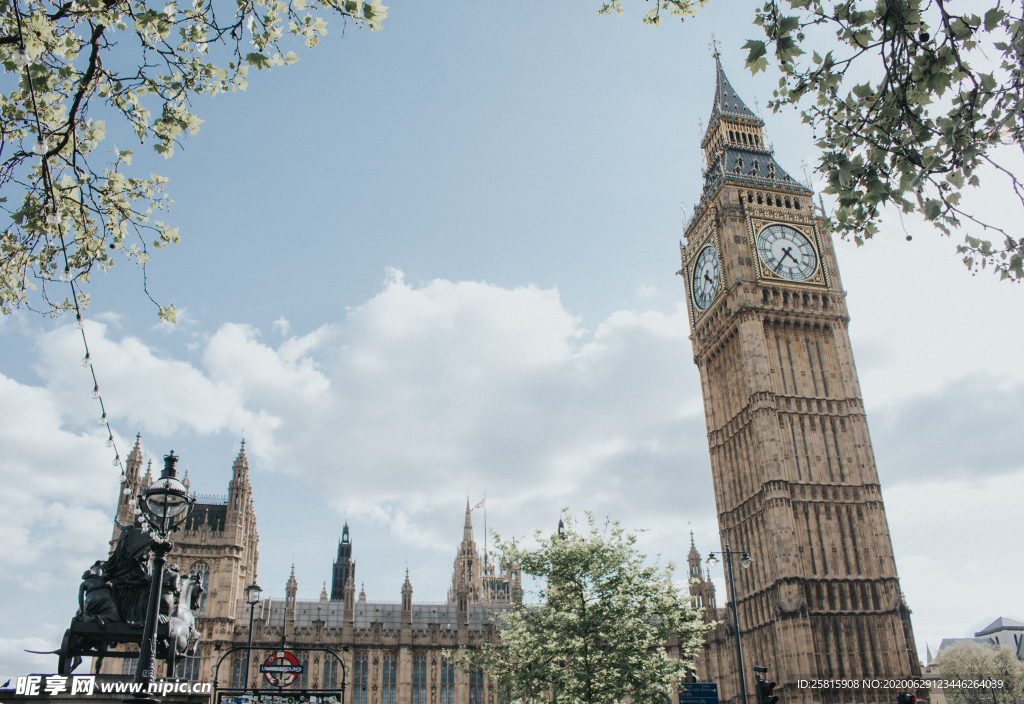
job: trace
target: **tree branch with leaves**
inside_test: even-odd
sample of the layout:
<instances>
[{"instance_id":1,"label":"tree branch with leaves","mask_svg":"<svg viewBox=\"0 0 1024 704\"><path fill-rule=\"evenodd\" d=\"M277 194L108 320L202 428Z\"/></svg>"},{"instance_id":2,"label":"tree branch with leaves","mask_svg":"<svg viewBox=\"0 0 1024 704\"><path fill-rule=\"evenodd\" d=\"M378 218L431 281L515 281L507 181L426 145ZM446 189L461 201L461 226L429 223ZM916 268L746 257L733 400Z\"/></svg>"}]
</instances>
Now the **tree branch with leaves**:
<instances>
[{"instance_id":1,"label":"tree branch with leaves","mask_svg":"<svg viewBox=\"0 0 1024 704\"><path fill-rule=\"evenodd\" d=\"M582 530L572 516L566 516L565 530L547 537L537 530L538 547L528 551L515 540L505 541L495 534L496 555L502 564L515 565L543 585L536 594L537 603L527 604L517 597L514 608L496 616L497 638L478 649L454 655L462 668L479 667L497 681L507 701L535 702L550 694L555 700L569 704L592 704L623 701L628 695L635 704L662 704L677 681L694 670L693 661L711 624L706 624L674 582L672 563L662 569L648 564L636 548L636 537L625 533L616 521L599 526L590 512ZM667 645L671 642L677 653L670 654Z\"/></svg>"},{"instance_id":2,"label":"tree branch with leaves","mask_svg":"<svg viewBox=\"0 0 1024 704\"><path fill-rule=\"evenodd\" d=\"M111 115L128 125L142 143L150 142L156 152L170 158L183 135L196 133L202 121L193 110L194 98L246 89L249 68L261 70L295 62L299 57L283 45L290 39L312 49L327 30L321 12L377 30L388 9L377 0L194 0L185 6L171 0L151 6L144 0L0 0L0 57L6 78L0 98L0 205L12 218L0 234L0 312L7 314L19 306L56 316L89 301L80 288L96 270L109 270L119 252L144 267L152 251L179 241L178 231L155 217L169 206L166 177L128 175L133 151L114 148L109 156L96 154L106 135L106 124L91 114ZM53 279L72 283L73 297L52 296ZM159 318L174 322L175 308L159 305Z\"/></svg>"}]
</instances>

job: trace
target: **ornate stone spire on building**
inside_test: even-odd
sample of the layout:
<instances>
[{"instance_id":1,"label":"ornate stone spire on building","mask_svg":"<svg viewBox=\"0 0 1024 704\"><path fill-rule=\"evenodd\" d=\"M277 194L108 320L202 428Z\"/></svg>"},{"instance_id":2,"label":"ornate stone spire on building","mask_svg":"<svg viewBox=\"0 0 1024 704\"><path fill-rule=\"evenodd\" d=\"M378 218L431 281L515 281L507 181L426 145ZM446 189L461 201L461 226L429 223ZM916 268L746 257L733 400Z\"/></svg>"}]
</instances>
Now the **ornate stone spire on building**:
<instances>
[{"instance_id":1,"label":"ornate stone spire on building","mask_svg":"<svg viewBox=\"0 0 1024 704\"><path fill-rule=\"evenodd\" d=\"M136 435L136 440L133 448L127 457L125 471L126 480L138 486L139 476L143 460L143 455L141 447L141 431Z\"/></svg>"},{"instance_id":2,"label":"ornate stone spire on building","mask_svg":"<svg viewBox=\"0 0 1024 704\"><path fill-rule=\"evenodd\" d=\"M449 591L448 603L460 604L460 609L470 603L481 603L486 601L486 595L483 589L481 562L473 536L473 529L470 502L467 496L463 538L458 550L454 564L453 571L452 585ZM464 602L460 602L458 594L464 594L465 598Z\"/></svg>"},{"instance_id":3,"label":"ornate stone spire on building","mask_svg":"<svg viewBox=\"0 0 1024 704\"><path fill-rule=\"evenodd\" d=\"M361 589L359 595L359 603L365 603L367 599L365 589L365 583L361 584Z\"/></svg>"},{"instance_id":4,"label":"ornate stone spire on building","mask_svg":"<svg viewBox=\"0 0 1024 704\"><path fill-rule=\"evenodd\" d=\"M228 498L228 505L229 511L239 511L244 509L251 494L251 488L249 480L249 468L247 456L245 450L245 441L243 438L239 452L232 466L232 478L229 483Z\"/></svg>"},{"instance_id":5,"label":"ornate stone spire on building","mask_svg":"<svg viewBox=\"0 0 1024 704\"><path fill-rule=\"evenodd\" d=\"M402 624L411 626L412 622L412 603L413 589L410 581L408 568L407 567L405 579L401 592L402 596Z\"/></svg>"},{"instance_id":6,"label":"ornate stone spire on building","mask_svg":"<svg viewBox=\"0 0 1024 704\"><path fill-rule=\"evenodd\" d=\"M765 138L763 120L752 112L739 97L727 78L716 52L716 91L708 126L701 143L706 165L704 189L700 201L694 208L693 223L698 220L705 207L709 205L715 193L726 183L756 188L783 188L790 192L799 193L807 197L808 208L813 191L791 178L774 158L774 151Z\"/></svg>"},{"instance_id":7,"label":"ornate stone spire on building","mask_svg":"<svg viewBox=\"0 0 1024 704\"><path fill-rule=\"evenodd\" d=\"M327 601L328 599L328 595L326 587L326 582L324 582L320 598L321 601Z\"/></svg>"},{"instance_id":8,"label":"ornate stone spire on building","mask_svg":"<svg viewBox=\"0 0 1024 704\"><path fill-rule=\"evenodd\" d=\"M345 584L344 591L344 606L345 620L346 624L354 624L355 598L355 591L353 575L350 574Z\"/></svg>"},{"instance_id":9,"label":"ornate stone spire on building","mask_svg":"<svg viewBox=\"0 0 1024 704\"><path fill-rule=\"evenodd\" d=\"M142 480L141 485L143 487L149 487L154 480L152 472L152 459L150 459L147 464L146 472Z\"/></svg>"},{"instance_id":10,"label":"ornate stone spire on building","mask_svg":"<svg viewBox=\"0 0 1024 704\"><path fill-rule=\"evenodd\" d=\"M344 588L350 578L354 581L355 563L353 559L353 546L349 531L347 520L344 525L342 536L339 541L337 557L333 565L332 578L331 600L337 601L344 599Z\"/></svg>"},{"instance_id":11,"label":"ornate stone spire on building","mask_svg":"<svg viewBox=\"0 0 1024 704\"><path fill-rule=\"evenodd\" d=\"M134 521L134 507L143 486L140 474L143 459L141 445L141 434L137 434L135 445L126 459L125 472L121 483L116 518L119 523L126 525ZM115 527L114 535L111 544L115 543L120 530Z\"/></svg>"}]
</instances>

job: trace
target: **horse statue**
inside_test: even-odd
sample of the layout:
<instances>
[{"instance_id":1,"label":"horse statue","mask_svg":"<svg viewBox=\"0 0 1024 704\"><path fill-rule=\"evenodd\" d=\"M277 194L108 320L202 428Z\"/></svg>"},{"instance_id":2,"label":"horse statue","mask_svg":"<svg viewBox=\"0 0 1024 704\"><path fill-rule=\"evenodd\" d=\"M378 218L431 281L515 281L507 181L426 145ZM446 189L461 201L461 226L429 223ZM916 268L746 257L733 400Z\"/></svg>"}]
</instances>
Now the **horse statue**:
<instances>
[{"instance_id":1,"label":"horse statue","mask_svg":"<svg viewBox=\"0 0 1024 704\"><path fill-rule=\"evenodd\" d=\"M175 606L167 619L167 637L163 644L169 669L173 671L179 657L189 657L194 656L201 635L195 627L195 615L199 609L200 598L204 591L201 581L201 575L194 569L186 577L180 580Z\"/></svg>"}]
</instances>

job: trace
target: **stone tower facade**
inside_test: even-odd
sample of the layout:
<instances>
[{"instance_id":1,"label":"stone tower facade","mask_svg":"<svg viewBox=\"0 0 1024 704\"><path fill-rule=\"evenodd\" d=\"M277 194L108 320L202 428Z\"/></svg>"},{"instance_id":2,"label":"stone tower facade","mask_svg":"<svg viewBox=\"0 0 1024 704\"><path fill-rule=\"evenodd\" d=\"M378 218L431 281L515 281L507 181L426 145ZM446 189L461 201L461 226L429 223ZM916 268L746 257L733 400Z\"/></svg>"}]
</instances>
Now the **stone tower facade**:
<instances>
[{"instance_id":1,"label":"stone tower facade","mask_svg":"<svg viewBox=\"0 0 1024 704\"><path fill-rule=\"evenodd\" d=\"M738 605L747 696L754 701L753 665L766 666L783 701L894 701L894 694L882 690L818 691L798 688L798 680L920 677L908 608L901 592L848 331L849 318L831 238L813 207L812 191L787 175L764 138L764 122L746 107L727 80L716 53L717 85L710 120L701 144L706 162L704 190L685 231L681 254L690 317L693 358L700 374L721 543L755 558L748 570L735 565L735 592L726 595ZM721 699L740 703L731 615L718 611L726 621L710 634L700 661L701 679L720 682ZM700 598L708 605L698 562L691 565Z\"/></svg>"},{"instance_id":2,"label":"stone tower facade","mask_svg":"<svg viewBox=\"0 0 1024 704\"><path fill-rule=\"evenodd\" d=\"M205 593L201 598L197 627L201 634L200 655L203 659L189 659L181 661L178 676L197 680L200 667L213 653L212 640L231 636L235 630L237 605L245 600L245 588L255 580L258 561L258 536L248 461L244 441L234 462L226 496L199 496L197 503L182 527L171 534L174 547L168 557L168 564L177 564L181 573L186 575L195 568L202 576ZM154 481L149 468L140 480L139 474L143 462L139 436L128 458L117 509L117 521L124 525L131 522L140 492ZM102 672L108 674L127 674L134 671L134 659L108 659L103 662ZM112 553L121 531L116 524L110 544ZM187 487L189 481L186 474L184 481Z\"/></svg>"},{"instance_id":3,"label":"stone tower facade","mask_svg":"<svg viewBox=\"0 0 1024 704\"><path fill-rule=\"evenodd\" d=\"M347 520L344 525L342 536L339 541L337 558L333 565L331 601L340 601L344 599L345 586L350 579L354 582L355 576L355 563L352 557L352 545Z\"/></svg>"}]
</instances>

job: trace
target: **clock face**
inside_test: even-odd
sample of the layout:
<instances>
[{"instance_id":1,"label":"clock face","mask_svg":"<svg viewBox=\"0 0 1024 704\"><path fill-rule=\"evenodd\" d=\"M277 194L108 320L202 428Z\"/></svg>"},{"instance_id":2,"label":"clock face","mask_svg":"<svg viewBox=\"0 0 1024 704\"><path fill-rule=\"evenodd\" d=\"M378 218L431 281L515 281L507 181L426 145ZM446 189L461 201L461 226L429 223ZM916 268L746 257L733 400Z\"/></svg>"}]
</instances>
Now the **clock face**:
<instances>
[{"instance_id":1,"label":"clock face","mask_svg":"<svg viewBox=\"0 0 1024 704\"><path fill-rule=\"evenodd\" d=\"M719 260L716 250L712 245L707 245L698 256L693 270L692 287L692 293L694 302L698 309L703 310L707 309L717 294L719 281Z\"/></svg>"},{"instance_id":2,"label":"clock face","mask_svg":"<svg viewBox=\"0 0 1024 704\"><path fill-rule=\"evenodd\" d=\"M757 247L759 258L768 269L781 278L793 281L805 280L814 274L817 268L817 256L811 241L802 233L793 228L778 223L767 227L760 232L757 239Z\"/></svg>"}]
</instances>

